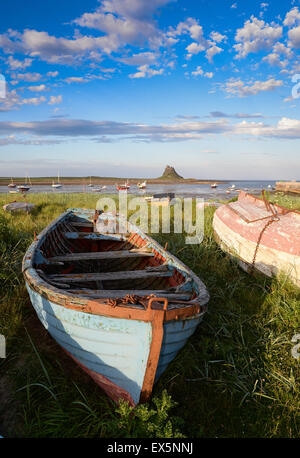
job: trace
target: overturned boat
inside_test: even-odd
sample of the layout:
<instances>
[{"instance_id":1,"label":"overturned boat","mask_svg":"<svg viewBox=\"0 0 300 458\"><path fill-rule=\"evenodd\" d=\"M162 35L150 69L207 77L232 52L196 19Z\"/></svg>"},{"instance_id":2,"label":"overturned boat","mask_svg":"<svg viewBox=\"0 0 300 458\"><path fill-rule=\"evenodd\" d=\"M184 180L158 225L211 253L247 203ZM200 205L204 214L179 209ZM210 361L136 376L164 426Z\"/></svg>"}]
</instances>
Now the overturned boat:
<instances>
[{"instance_id":1,"label":"overturned boat","mask_svg":"<svg viewBox=\"0 0 300 458\"><path fill-rule=\"evenodd\" d=\"M134 405L147 400L151 394L153 385L196 329L206 311L209 295L204 284L192 271L137 227L125 221L122 216L83 209L69 209L49 225L36 239L25 254L22 269L32 304L41 322L53 337L76 363L94 379L115 402L122 398Z\"/></svg>"},{"instance_id":2,"label":"overturned boat","mask_svg":"<svg viewBox=\"0 0 300 458\"><path fill-rule=\"evenodd\" d=\"M264 195L262 199L241 191L237 201L226 204L217 209L214 215L213 226L216 239L224 251L229 253L236 258L243 269L250 273L254 268L270 277L282 273L289 277L296 285L300 286L300 212L296 210L291 210L269 202Z\"/></svg>"},{"instance_id":3,"label":"overturned boat","mask_svg":"<svg viewBox=\"0 0 300 458\"><path fill-rule=\"evenodd\" d=\"M17 202L15 201L4 205L3 208L4 211L15 212L23 211L29 213L32 211L35 206L35 204L24 202Z\"/></svg>"}]
</instances>

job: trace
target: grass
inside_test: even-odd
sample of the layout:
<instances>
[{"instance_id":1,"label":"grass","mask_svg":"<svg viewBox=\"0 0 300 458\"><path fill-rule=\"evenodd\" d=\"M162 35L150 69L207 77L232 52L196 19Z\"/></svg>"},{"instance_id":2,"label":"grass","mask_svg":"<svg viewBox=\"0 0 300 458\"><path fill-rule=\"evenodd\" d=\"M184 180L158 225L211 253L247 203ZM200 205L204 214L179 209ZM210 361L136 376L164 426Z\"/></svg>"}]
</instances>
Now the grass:
<instances>
[{"instance_id":1,"label":"grass","mask_svg":"<svg viewBox=\"0 0 300 458\"><path fill-rule=\"evenodd\" d=\"M186 245L183 234L153 234L163 246L168 240L168 250L189 266L205 283L210 293L209 310L203 322L154 387L151 401L133 411L124 404L116 407L94 382L69 359L41 325L31 305L21 274L22 257L34 237L34 232L38 233L68 207L95 208L97 196L85 194L31 194L29 200L37 206L30 215L11 215L0 211L0 278L1 284L0 307L0 333L7 338L7 357L0 360L0 435L15 437L239 437L300 437L299 361L292 357L292 338L300 329L299 301L300 291L285 278L271 279L257 274L250 276L243 272L238 265L220 250L213 237L212 228L213 208L205 209L205 237L200 245ZM278 195L271 198L290 208L300 207L300 199ZM0 200L1 205L13 200L12 196L3 196Z\"/></svg>"}]
</instances>

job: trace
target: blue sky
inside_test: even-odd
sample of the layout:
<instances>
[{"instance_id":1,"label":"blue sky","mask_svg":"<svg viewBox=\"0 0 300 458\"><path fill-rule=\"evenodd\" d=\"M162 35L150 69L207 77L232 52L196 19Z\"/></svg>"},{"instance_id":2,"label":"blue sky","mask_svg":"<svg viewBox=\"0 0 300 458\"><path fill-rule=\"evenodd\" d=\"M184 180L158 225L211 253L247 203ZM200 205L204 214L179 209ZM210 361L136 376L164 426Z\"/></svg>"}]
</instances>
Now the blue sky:
<instances>
[{"instance_id":1,"label":"blue sky","mask_svg":"<svg viewBox=\"0 0 300 458\"><path fill-rule=\"evenodd\" d=\"M155 177L160 175L166 164L173 165L182 176L209 179L299 179L300 101L296 84L300 79L300 2L227 0L101 0L29 1L12 0L1 5L0 26L0 72L6 79L6 97L0 97L0 176L43 176L56 174L59 168L61 176L90 176Z\"/></svg>"}]
</instances>

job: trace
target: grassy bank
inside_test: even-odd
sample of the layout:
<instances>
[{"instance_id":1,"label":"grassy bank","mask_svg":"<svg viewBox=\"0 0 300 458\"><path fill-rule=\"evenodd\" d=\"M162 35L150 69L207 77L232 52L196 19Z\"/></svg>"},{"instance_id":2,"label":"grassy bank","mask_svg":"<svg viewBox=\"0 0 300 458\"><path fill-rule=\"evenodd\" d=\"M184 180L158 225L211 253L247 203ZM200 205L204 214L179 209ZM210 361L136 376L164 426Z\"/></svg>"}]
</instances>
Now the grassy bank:
<instances>
[{"instance_id":1,"label":"grassy bank","mask_svg":"<svg viewBox=\"0 0 300 458\"><path fill-rule=\"evenodd\" d=\"M250 276L245 273L219 249L213 238L212 227L213 208L205 209L205 237L201 245L186 245L183 234L152 235L162 244L168 241L168 250L181 259L203 280L210 292L209 310L200 326L155 386L150 403L135 409L133 416L124 404L118 408L107 398L96 384L75 365L49 336L36 316L26 291L21 273L22 258L33 237L68 207L94 208L98 197L90 194L32 194L27 200L38 205L30 215L9 215L0 210L0 274L1 286L0 309L0 333L7 338L7 357L0 360L0 435L27 437L300 437L299 361L292 357L292 337L300 331L300 315L299 311L300 291L285 279L270 279L257 274ZM278 196L271 198L291 208L300 207L300 199ZM0 196L0 206L16 197Z\"/></svg>"}]
</instances>

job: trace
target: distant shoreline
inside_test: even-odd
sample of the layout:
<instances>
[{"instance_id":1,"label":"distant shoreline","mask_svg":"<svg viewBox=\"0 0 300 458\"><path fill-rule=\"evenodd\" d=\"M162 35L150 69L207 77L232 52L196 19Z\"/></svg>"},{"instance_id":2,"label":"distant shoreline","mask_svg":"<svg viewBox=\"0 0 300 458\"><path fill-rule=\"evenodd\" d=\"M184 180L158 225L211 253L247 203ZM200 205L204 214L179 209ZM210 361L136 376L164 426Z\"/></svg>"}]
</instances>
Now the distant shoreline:
<instances>
[{"instance_id":1,"label":"distant shoreline","mask_svg":"<svg viewBox=\"0 0 300 458\"><path fill-rule=\"evenodd\" d=\"M121 184L127 181L133 185L145 181L149 184L197 184L223 184L229 182L229 180L208 180L186 179L178 180L166 179L156 178L158 179L144 178L131 178L127 180L126 178L108 177L91 177L91 183L94 185L101 185L105 184L108 185ZM65 185L87 185L90 183L90 178L84 177L61 177L59 182ZM36 178L30 178L32 185L52 185L52 181L57 182L57 177L38 177ZM0 177L0 186L6 186L11 183L11 179L7 177ZM18 185L22 184L26 181L26 177L12 177L14 183Z\"/></svg>"}]
</instances>

